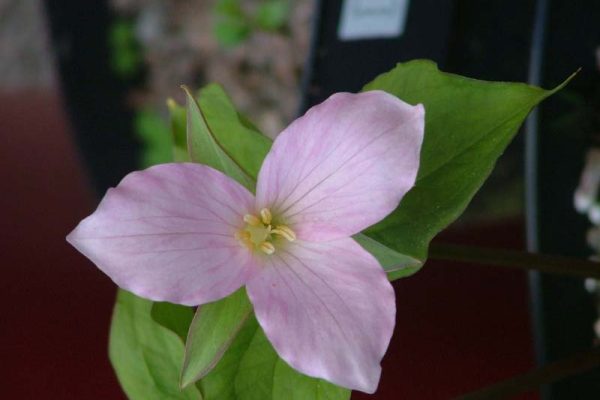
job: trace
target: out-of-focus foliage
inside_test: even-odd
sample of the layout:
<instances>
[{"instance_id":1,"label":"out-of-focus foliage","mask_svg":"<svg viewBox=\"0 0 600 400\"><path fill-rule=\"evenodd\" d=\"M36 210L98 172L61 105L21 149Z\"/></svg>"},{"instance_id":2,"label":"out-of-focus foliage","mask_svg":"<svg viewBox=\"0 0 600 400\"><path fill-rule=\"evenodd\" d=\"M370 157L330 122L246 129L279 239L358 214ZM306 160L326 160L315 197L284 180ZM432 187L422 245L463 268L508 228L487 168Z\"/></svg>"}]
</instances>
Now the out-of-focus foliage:
<instances>
[{"instance_id":1,"label":"out-of-focus foliage","mask_svg":"<svg viewBox=\"0 0 600 400\"><path fill-rule=\"evenodd\" d=\"M142 64L143 59L140 48L136 39L134 31L134 24L126 19L119 19L110 26L109 35L109 46L111 53L110 63L113 70L116 74L124 79L130 78L138 72Z\"/></svg>"},{"instance_id":2,"label":"out-of-focus foliage","mask_svg":"<svg viewBox=\"0 0 600 400\"><path fill-rule=\"evenodd\" d=\"M215 6L215 14L217 20L214 27L214 32L215 36L221 45L225 47L230 47L238 45L248 38L254 30L273 31L281 31L285 26L290 14L290 7L289 0L263 0L253 8L246 8L241 0L219 0Z\"/></svg>"},{"instance_id":3,"label":"out-of-focus foliage","mask_svg":"<svg viewBox=\"0 0 600 400\"><path fill-rule=\"evenodd\" d=\"M144 109L136 113L134 121L134 129L136 134L143 141L143 149L140 161L140 166L145 168L154 165L172 161L173 157L172 146L173 148L173 140L168 126L160 115L152 110L148 109Z\"/></svg>"}]
</instances>

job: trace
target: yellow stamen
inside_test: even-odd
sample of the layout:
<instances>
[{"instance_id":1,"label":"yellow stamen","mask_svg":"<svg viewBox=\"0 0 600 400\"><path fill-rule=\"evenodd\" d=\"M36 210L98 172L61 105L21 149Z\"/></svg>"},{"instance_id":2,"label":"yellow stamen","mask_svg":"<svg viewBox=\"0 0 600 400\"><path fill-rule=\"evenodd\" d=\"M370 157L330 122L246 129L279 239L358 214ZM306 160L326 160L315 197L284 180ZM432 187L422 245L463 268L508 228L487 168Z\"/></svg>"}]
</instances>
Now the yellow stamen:
<instances>
[{"instance_id":1,"label":"yellow stamen","mask_svg":"<svg viewBox=\"0 0 600 400\"><path fill-rule=\"evenodd\" d=\"M296 235L294 231L288 227L284 225L279 225L275 227L277 228L271 230L272 235L273 234L277 234L284 237L286 239L291 242L292 241L296 240Z\"/></svg>"},{"instance_id":2,"label":"yellow stamen","mask_svg":"<svg viewBox=\"0 0 600 400\"><path fill-rule=\"evenodd\" d=\"M269 255L273 254L275 252L275 248L273 244L269 242L265 241L261 243L260 242L259 248L260 250Z\"/></svg>"},{"instance_id":3,"label":"yellow stamen","mask_svg":"<svg viewBox=\"0 0 600 400\"><path fill-rule=\"evenodd\" d=\"M260 212L261 218L263 223L266 225L270 224L272 219L272 215L269 209L267 208L262 208Z\"/></svg>"},{"instance_id":4,"label":"yellow stamen","mask_svg":"<svg viewBox=\"0 0 600 400\"><path fill-rule=\"evenodd\" d=\"M244 214L243 220L247 223L252 226L258 226L262 223L261 222L256 216L250 214L246 214L245 216Z\"/></svg>"}]
</instances>

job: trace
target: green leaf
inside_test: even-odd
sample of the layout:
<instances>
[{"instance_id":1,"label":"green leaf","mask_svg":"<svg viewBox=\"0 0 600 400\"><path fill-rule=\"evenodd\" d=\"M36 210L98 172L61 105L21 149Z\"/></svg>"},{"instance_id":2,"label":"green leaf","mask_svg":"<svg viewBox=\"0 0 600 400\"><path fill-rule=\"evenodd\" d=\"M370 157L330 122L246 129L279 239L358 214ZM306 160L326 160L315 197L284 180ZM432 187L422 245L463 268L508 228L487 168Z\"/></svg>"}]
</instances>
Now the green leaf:
<instances>
[{"instance_id":1,"label":"green leaf","mask_svg":"<svg viewBox=\"0 0 600 400\"><path fill-rule=\"evenodd\" d=\"M151 312L151 316L154 321L173 332L181 339L182 343L185 343L188 330L194 317L194 311L192 307L185 306L166 302L156 302L152 304Z\"/></svg>"},{"instance_id":2,"label":"green leaf","mask_svg":"<svg viewBox=\"0 0 600 400\"><path fill-rule=\"evenodd\" d=\"M255 334L257 327L257 323L248 321L254 321L254 316L251 314L234 337L232 342L220 360L208 375L196 383L202 389L206 399L223 400L233 400L237 399L234 383L239 370L241 359Z\"/></svg>"},{"instance_id":3,"label":"green leaf","mask_svg":"<svg viewBox=\"0 0 600 400\"><path fill-rule=\"evenodd\" d=\"M151 316L152 302L138 297L123 290L119 290L114 310L110 333L109 356L120 383L129 399L136 400L171 399L194 400L203 399L197 387L192 386L184 390L179 389L178 371L183 359L184 346L180 338L174 333L155 322Z\"/></svg>"},{"instance_id":4,"label":"green leaf","mask_svg":"<svg viewBox=\"0 0 600 400\"><path fill-rule=\"evenodd\" d=\"M248 175L255 181L263 161L270 148L272 143L271 139L261 133L244 117L238 113L231 100L220 86L215 84L210 84L201 89L198 96L200 108L217 142L228 156Z\"/></svg>"},{"instance_id":5,"label":"green leaf","mask_svg":"<svg viewBox=\"0 0 600 400\"><path fill-rule=\"evenodd\" d=\"M143 62L143 56L135 36L135 27L133 22L122 18L117 20L109 27L108 38L108 44L110 52L110 65L112 70L120 77L124 79L130 78L138 72Z\"/></svg>"},{"instance_id":6,"label":"green leaf","mask_svg":"<svg viewBox=\"0 0 600 400\"><path fill-rule=\"evenodd\" d=\"M501 83L480 81L442 72L430 61L418 60L397 65L392 71L381 75L365 86L364 90L384 90L411 104L424 103L426 116L424 143L421 154L421 163L415 187L405 196L400 205L390 216L364 233L396 251L423 261L427 258L427 250L431 239L460 215L491 172L497 159L503 152L532 108L566 84L549 91L519 83Z\"/></svg>"},{"instance_id":7,"label":"green leaf","mask_svg":"<svg viewBox=\"0 0 600 400\"><path fill-rule=\"evenodd\" d=\"M172 154L174 162L190 162L190 157L187 148L187 124L186 109L178 104L171 98L167 100L170 117L170 125L172 140Z\"/></svg>"},{"instance_id":8,"label":"green leaf","mask_svg":"<svg viewBox=\"0 0 600 400\"><path fill-rule=\"evenodd\" d=\"M290 7L288 0L268 0L259 5L255 17L255 23L260 28L267 31L274 31L283 27L289 17Z\"/></svg>"},{"instance_id":9,"label":"green leaf","mask_svg":"<svg viewBox=\"0 0 600 400\"><path fill-rule=\"evenodd\" d=\"M147 167L158 164L172 161L173 156L170 149L173 147L172 138L169 133L169 129L159 114L149 109L145 109L137 112L134 121L134 128L137 135L143 142L144 148L141 157L141 163L142 167Z\"/></svg>"},{"instance_id":10,"label":"green leaf","mask_svg":"<svg viewBox=\"0 0 600 400\"><path fill-rule=\"evenodd\" d=\"M422 267L422 262L412 257L400 253L363 234L358 234L353 236L353 239L359 243L363 248L373 255L384 269L388 275L388 280L393 280L410 276Z\"/></svg>"},{"instance_id":11,"label":"green leaf","mask_svg":"<svg viewBox=\"0 0 600 400\"><path fill-rule=\"evenodd\" d=\"M346 400L350 398L350 390L341 388L322 380L313 378L300 374L280 359L259 326L253 314L246 322L219 364L200 383L207 400L302 400L306 399L317 400Z\"/></svg>"},{"instance_id":12,"label":"green leaf","mask_svg":"<svg viewBox=\"0 0 600 400\"><path fill-rule=\"evenodd\" d=\"M221 46L226 47L232 47L238 45L248 38L251 32L249 23L244 16L226 16L217 21L214 27L214 34Z\"/></svg>"},{"instance_id":13,"label":"green leaf","mask_svg":"<svg viewBox=\"0 0 600 400\"><path fill-rule=\"evenodd\" d=\"M217 364L236 336L252 312L253 308L247 297L243 288L222 300L199 306L190 327L187 339L183 366L181 374L181 386L185 387L203 377Z\"/></svg>"},{"instance_id":14,"label":"green leaf","mask_svg":"<svg viewBox=\"0 0 600 400\"><path fill-rule=\"evenodd\" d=\"M243 11L241 5L241 0L218 0L215 5L215 13L218 15L234 16L238 16L243 15Z\"/></svg>"},{"instance_id":15,"label":"green leaf","mask_svg":"<svg viewBox=\"0 0 600 400\"><path fill-rule=\"evenodd\" d=\"M184 87L187 97L187 140L188 150L191 161L207 165L222 172L237 181L250 190L254 191L254 182L249 178L249 174L245 172L239 164L235 162L218 141L209 127L201 110L189 90Z\"/></svg>"}]
</instances>

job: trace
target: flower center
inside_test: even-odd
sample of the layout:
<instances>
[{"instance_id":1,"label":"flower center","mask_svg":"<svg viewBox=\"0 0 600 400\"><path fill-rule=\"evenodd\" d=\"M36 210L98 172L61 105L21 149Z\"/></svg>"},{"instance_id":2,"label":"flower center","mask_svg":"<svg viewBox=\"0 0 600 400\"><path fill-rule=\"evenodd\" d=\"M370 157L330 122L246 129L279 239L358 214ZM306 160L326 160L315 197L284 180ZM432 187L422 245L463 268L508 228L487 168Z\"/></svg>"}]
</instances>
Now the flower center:
<instances>
[{"instance_id":1,"label":"flower center","mask_svg":"<svg viewBox=\"0 0 600 400\"><path fill-rule=\"evenodd\" d=\"M283 238L290 242L296 239L294 231L287 226L280 224L273 226L273 218L269 209L263 207L258 216L250 214L246 214L243 218L247 226L235 233L235 238L252 250L257 249L268 255L275 253L275 246L273 242L278 238Z\"/></svg>"}]
</instances>

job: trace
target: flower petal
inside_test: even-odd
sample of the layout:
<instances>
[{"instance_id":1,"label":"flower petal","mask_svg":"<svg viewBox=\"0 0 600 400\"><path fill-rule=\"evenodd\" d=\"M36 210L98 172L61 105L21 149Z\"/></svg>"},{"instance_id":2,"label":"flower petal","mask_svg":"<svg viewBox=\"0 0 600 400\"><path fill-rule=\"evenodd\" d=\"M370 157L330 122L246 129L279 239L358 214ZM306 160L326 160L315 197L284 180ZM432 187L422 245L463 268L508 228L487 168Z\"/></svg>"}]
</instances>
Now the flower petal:
<instances>
[{"instance_id":1,"label":"flower petal","mask_svg":"<svg viewBox=\"0 0 600 400\"><path fill-rule=\"evenodd\" d=\"M404 195L414 184L419 164L419 158L424 129L424 108L420 105L412 106L382 91L372 91L359 94L340 93L332 96L321 104L312 108L302 117L295 121L279 135L264 162L259 175L257 187L257 208L267 207L285 223L295 230L299 238L312 241L327 240L350 236L381 220L396 208Z\"/></svg>"},{"instance_id":2,"label":"flower petal","mask_svg":"<svg viewBox=\"0 0 600 400\"><path fill-rule=\"evenodd\" d=\"M202 164L162 164L127 175L117 187L109 190L94 213L82 221L66 239L91 260L119 286L145 298L189 305L198 305L224 297L241 287L256 268L250 252L234 238L235 232L244 225L243 215L253 210L254 203L252 194L236 182L219 172Z\"/></svg>"},{"instance_id":3,"label":"flower petal","mask_svg":"<svg viewBox=\"0 0 600 400\"><path fill-rule=\"evenodd\" d=\"M307 375L322 378L345 387L371 393L376 390L381 372L380 362L388 346L395 323L395 298L393 290L383 270L372 256L350 238L324 242L294 242L282 248L278 247L274 254L266 258L264 269L247 283L248 294L254 306L257 319L280 357L294 368Z\"/></svg>"}]
</instances>

